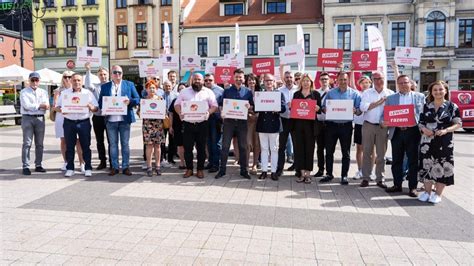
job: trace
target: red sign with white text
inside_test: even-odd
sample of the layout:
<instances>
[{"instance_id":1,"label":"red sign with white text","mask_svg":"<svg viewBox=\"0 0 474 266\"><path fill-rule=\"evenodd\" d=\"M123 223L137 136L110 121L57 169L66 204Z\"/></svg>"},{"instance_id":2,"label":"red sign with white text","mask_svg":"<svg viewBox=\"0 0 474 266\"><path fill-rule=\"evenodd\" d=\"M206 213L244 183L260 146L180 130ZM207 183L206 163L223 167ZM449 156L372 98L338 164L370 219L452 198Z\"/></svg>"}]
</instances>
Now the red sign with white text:
<instances>
[{"instance_id":1,"label":"red sign with white text","mask_svg":"<svg viewBox=\"0 0 474 266\"><path fill-rule=\"evenodd\" d=\"M291 103L290 118L296 119L315 120L316 116L316 102L315 100L305 99L293 99Z\"/></svg>"},{"instance_id":2,"label":"red sign with white text","mask_svg":"<svg viewBox=\"0 0 474 266\"><path fill-rule=\"evenodd\" d=\"M274 59L272 58L262 58L260 59L253 59L252 62L252 71L254 74L258 76L262 74L274 74L275 66Z\"/></svg>"},{"instance_id":3,"label":"red sign with white text","mask_svg":"<svg viewBox=\"0 0 474 266\"><path fill-rule=\"evenodd\" d=\"M393 127L411 127L415 125L414 105L410 104L408 105L393 105L389 106L385 105L384 108L384 121L385 125Z\"/></svg>"},{"instance_id":4,"label":"red sign with white text","mask_svg":"<svg viewBox=\"0 0 474 266\"><path fill-rule=\"evenodd\" d=\"M368 71L377 70L378 55L378 51L355 51L353 52L352 53L352 65L354 66L354 70Z\"/></svg>"},{"instance_id":5,"label":"red sign with white text","mask_svg":"<svg viewBox=\"0 0 474 266\"><path fill-rule=\"evenodd\" d=\"M343 62L343 53L344 53L342 49L321 48L318 49L318 53L317 66L320 67L337 67L337 64Z\"/></svg>"},{"instance_id":6,"label":"red sign with white text","mask_svg":"<svg viewBox=\"0 0 474 266\"><path fill-rule=\"evenodd\" d=\"M228 83L229 84L234 84L233 73L236 69L236 67L232 67L216 66L215 69L215 83L220 84L224 84Z\"/></svg>"}]
</instances>

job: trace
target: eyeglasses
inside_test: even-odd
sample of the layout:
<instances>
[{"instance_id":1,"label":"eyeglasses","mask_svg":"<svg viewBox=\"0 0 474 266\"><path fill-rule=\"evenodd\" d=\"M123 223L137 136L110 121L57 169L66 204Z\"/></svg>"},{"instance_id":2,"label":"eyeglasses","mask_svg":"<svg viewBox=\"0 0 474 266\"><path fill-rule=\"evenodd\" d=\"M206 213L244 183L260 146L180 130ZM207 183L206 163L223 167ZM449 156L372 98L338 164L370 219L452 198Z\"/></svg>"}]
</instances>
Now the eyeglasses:
<instances>
[{"instance_id":1,"label":"eyeglasses","mask_svg":"<svg viewBox=\"0 0 474 266\"><path fill-rule=\"evenodd\" d=\"M328 78L322 78L320 79L321 81L330 80Z\"/></svg>"},{"instance_id":2,"label":"eyeglasses","mask_svg":"<svg viewBox=\"0 0 474 266\"><path fill-rule=\"evenodd\" d=\"M37 78L33 78L29 80L32 82L39 82L39 79Z\"/></svg>"},{"instance_id":3,"label":"eyeglasses","mask_svg":"<svg viewBox=\"0 0 474 266\"><path fill-rule=\"evenodd\" d=\"M213 82L213 79L206 79L203 81L208 82Z\"/></svg>"},{"instance_id":4,"label":"eyeglasses","mask_svg":"<svg viewBox=\"0 0 474 266\"><path fill-rule=\"evenodd\" d=\"M116 75L121 75L122 73L122 71L119 71L115 70L111 72Z\"/></svg>"},{"instance_id":5,"label":"eyeglasses","mask_svg":"<svg viewBox=\"0 0 474 266\"><path fill-rule=\"evenodd\" d=\"M71 76L63 76L63 79L71 79L73 77Z\"/></svg>"},{"instance_id":6,"label":"eyeglasses","mask_svg":"<svg viewBox=\"0 0 474 266\"><path fill-rule=\"evenodd\" d=\"M295 78L295 81L297 81L301 79L302 78Z\"/></svg>"}]
</instances>

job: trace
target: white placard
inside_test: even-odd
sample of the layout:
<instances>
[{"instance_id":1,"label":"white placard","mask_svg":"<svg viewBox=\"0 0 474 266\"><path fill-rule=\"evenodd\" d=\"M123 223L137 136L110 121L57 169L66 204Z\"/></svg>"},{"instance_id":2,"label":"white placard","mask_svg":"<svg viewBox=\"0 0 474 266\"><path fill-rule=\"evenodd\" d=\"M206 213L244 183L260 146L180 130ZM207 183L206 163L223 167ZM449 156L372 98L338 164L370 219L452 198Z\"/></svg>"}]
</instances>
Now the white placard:
<instances>
[{"instance_id":1,"label":"white placard","mask_svg":"<svg viewBox=\"0 0 474 266\"><path fill-rule=\"evenodd\" d=\"M140 117L146 119L164 119L166 115L166 101L164 100L152 99L141 99L140 104Z\"/></svg>"},{"instance_id":2,"label":"white placard","mask_svg":"<svg viewBox=\"0 0 474 266\"><path fill-rule=\"evenodd\" d=\"M326 100L326 120L353 120L354 114L353 109L354 101L352 100Z\"/></svg>"},{"instance_id":3,"label":"white placard","mask_svg":"<svg viewBox=\"0 0 474 266\"><path fill-rule=\"evenodd\" d=\"M291 71L291 66L289 65L285 65L283 66L283 70L284 71L280 72L280 67L275 67L274 73L274 77L276 81L280 80L283 81L284 77L280 77L282 76L279 74L283 74L283 76L286 71Z\"/></svg>"},{"instance_id":4,"label":"white placard","mask_svg":"<svg viewBox=\"0 0 474 266\"><path fill-rule=\"evenodd\" d=\"M201 69L201 58L199 55L195 55L193 56L181 56L181 68L185 70L194 70L196 71Z\"/></svg>"},{"instance_id":5,"label":"white placard","mask_svg":"<svg viewBox=\"0 0 474 266\"><path fill-rule=\"evenodd\" d=\"M225 54L224 56L224 60L222 61L222 65L219 66L227 66L239 68L245 68L245 56L243 52L235 54Z\"/></svg>"},{"instance_id":6,"label":"white placard","mask_svg":"<svg viewBox=\"0 0 474 266\"><path fill-rule=\"evenodd\" d=\"M280 64L286 64L297 63L302 64L305 57L304 50L300 44L294 44L296 45L291 45L283 46L279 47L279 52Z\"/></svg>"},{"instance_id":7,"label":"white placard","mask_svg":"<svg viewBox=\"0 0 474 266\"><path fill-rule=\"evenodd\" d=\"M152 58L150 59L140 59L138 64L139 66L139 73L140 77L160 76L162 74L161 72L160 63L158 58Z\"/></svg>"},{"instance_id":8,"label":"white placard","mask_svg":"<svg viewBox=\"0 0 474 266\"><path fill-rule=\"evenodd\" d=\"M77 54L76 65L81 66L86 65L84 64L88 62L93 66L101 66L102 64L102 48L98 47L77 46Z\"/></svg>"},{"instance_id":9,"label":"white placard","mask_svg":"<svg viewBox=\"0 0 474 266\"><path fill-rule=\"evenodd\" d=\"M407 65L417 67L421 66L420 65L422 52L422 48L408 47L398 47L397 45L395 52L394 59L396 64L399 65Z\"/></svg>"},{"instance_id":10,"label":"white placard","mask_svg":"<svg viewBox=\"0 0 474 266\"><path fill-rule=\"evenodd\" d=\"M124 102L124 101L129 98L121 96L120 96L104 96L102 99L102 110L101 110L103 115L126 115L127 113L127 106Z\"/></svg>"},{"instance_id":11,"label":"white placard","mask_svg":"<svg viewBox=\"0 0 474 266\"><path fill-rule=\"evenodd\" d=\"M61 98L62 104L61 109L63 113L88 113L89 109L87 105L89 99L88 95L84 94L62 94L62 100Z\"/></svg>"},{"instance_id":12,"label":"white placard","mask_svg":"<svg viewBox=\"0 0 474 266\"><path fill-rule=\"evenodd\" d=\"M206 59L205 68L205 72L208 73L214 74L215 72L215 67L219 65L219 66L221 65L223 60L217 59Z\"/></svg>"},{"instance_id":13,"label":"white placard","mask_svg":"<svg viewBox=\"0 0 474 266\"><path fill-rule=\"evenodd\" d=\"M161 54L159 58L160 60L161 67L162 69L166 69L177 70L179 67L179 56L176 54Z\"/></svg>"},{"instance_id":14,"label":"white placard","mask_svg":"<svg viewBox=\"0 0 474 266\"><path fill-rule=\"evenodd\" d=\"M254 100L255 104L255 111L267 111L280 112L281 110L281 92L277 91L268 91L264 92L256 91L255 94Z\"/></svg>"},{"instance_id":15,"label":"white placard","mask_svg":"<svg viewBox=\"0 0 474 266\"><path fill-rule=\"evenodd\" d=\"M181 103L181 113L183 114L184 118L183 120L189 122L200 122L206 120L206 115L208 111L209 107L207 101L185 101Z\"/></svg>"},{"instance_id":16,"label":"white placard","mask_svg":"<svg viewBox=\"0 0 474 266\"><path fill-rule=\"evenodd\" d=\"M248 114L248 109L247 107L248 101L246 100L245 100L224 99L223 104L222 115L226 118L234 119L247 120Z\"/></svg>"}]
</instances>

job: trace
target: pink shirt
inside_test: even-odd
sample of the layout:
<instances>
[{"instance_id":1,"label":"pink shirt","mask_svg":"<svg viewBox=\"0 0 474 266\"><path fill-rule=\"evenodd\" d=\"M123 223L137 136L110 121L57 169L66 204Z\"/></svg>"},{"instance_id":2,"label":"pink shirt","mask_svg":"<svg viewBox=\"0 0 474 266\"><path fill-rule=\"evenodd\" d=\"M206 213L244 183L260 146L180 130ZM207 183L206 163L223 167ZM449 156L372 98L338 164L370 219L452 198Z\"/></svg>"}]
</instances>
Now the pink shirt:
<instances>
[{"instance_id":1,"label":"pink shirt","mask_svg":"<svg viewBox=\"0 0 474 266\"><path fill-rule=\"evenodd\" d=\"M175 102L174 106L181 106L181 103L187 101L206 101L208 104L209 108L216 107L218 107L218 105L214 94L213 91L203 86L201 90L198 92L196 92L190 87L184 89L180 92L176 101Z\"/></svg>"}]
</instances>

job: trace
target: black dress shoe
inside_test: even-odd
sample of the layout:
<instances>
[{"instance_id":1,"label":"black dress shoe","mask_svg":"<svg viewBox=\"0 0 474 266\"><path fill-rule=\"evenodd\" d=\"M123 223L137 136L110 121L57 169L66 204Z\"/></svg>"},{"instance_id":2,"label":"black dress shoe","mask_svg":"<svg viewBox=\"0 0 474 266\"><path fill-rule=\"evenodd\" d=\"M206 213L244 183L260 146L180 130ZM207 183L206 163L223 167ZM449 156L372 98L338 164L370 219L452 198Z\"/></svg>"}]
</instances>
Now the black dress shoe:
<instances>
[{"instance_id":1,"label":"black dress shoe","mask_svg":"<svg viewBox=\"0 0 474 266\"><path fill-rule=\"evenodd\" d=\"M391 186L393 187L389 187L385 189L386 192L391 193L398 192L402 192L402 187L400 186Z\"/></svg>"},{"instance_id":2,"label":"black dress shoe","mask_svg":"<svg viewBox=\"0 0 474 266\"><path fill-rule=\"evenodd\" d=\"M349 183L347 177L345 176L346 177L341 177L341 179L340 184L343 185L348 185Z\"/></svg>"},{"instance_id":3,"label":"black dress shoe","mask_svg":"<svg viewBox=\"0 0 474 266\"><path fill-rule=\"evenodd\" d=\"M313 175L315 176L313 177L321 177L325 174L324 173L323 171L319 171Z\"/></svg>"},{"instance_id":4,"label":"black dress shoe","mask_svg":"<svg viewBox=\"0 0 474 266\"><path fill-rule=\"evenodd\" d=\"M222 178L222 177L226 175L224 172L219 171L216 175L215 178L216 179Z\"/></svg>"},{"instance_id":5,"label":"black dress shoe","mask_svg":"<svg viewBox=\"0 0 474 266\"><path fill-rule=\"evenodd\" d=\"M208 172L211 173L217 172L220 170L218 168L213 166L214 167L209 168Z\"/></svg>"},{"instance_id":6,"label":"black dress shoe","mask_svg":"<svg viewBox=\"0 0 474 266\"><path fill-rule=\"evenodd\" d=\"M369 181L365 180L363 180L360 185L360 187L368 187L369 185Z\"/></svg>"},{"instance_id":7,"label":"black dress shoe","mask_svg":"<svg viewBox=\"0 0 474 266\"><path fill-rule=\"evenodd\" d=\"M329 182L334 179L334 177L329 175L324 177L318 182L322 183L326 183Z\"/></svg>"},{"instance_id":8,"label":"black dress shoe","mask_svg":"<svg viewBox=\"0 0 474 266\"><path fill-rule=\"evenodd\" d=\"M386 189L387 187L387 186L384 181L380 181L376 183L377 186L381 188Z\"/></svg>"},{"instance_id":9,"label":"black dress shoe","mask_svg":"<svg viewBox=\"0 0 474 266\"><path fill-rule=\"evenodd\" d=\"M271 173L271 179L275 181L278 181L279 179L278 175L275 174L277 173Z\"/></svg>"},{"instance_id":10,"label":"black dress shoe","mask_svg":"<svg viewBox=\"0 0 474 266\"><path fill-rule=\"evenodd\" d=\"M47 171L41 166L38 166L36 167L35 168L35 172L39 172L44 173Z\"/></svg>"},{"instance_id":11,"label":"black dress shoe","mask_svg":"<svg viewBox=\"0 0 474 266\"><path fill-rule=\"evenodd\" d=\"M97 166L96 170L101 170L106 168L106 162L105 161L101 161L99 165Z\"/></svg>"},{"instance_id":12,"label":"black dress shoe","mask_svg":"<svg viewBox=\"0 0 474 266\"><path fill-rule=\"evenodd\" d=\"M204 169L206 169L207 170L212 168L212 165L211 164L207 164Z\"/></svg>"},{"instance_id":13,"label":"black dress shoe","mask_svg":"<svg viewBox=\"0 0 474 266\"><path fill-rule=\"evenodd\" d=\"M283 172L282 170L277 170L276 173L277 176L281 176Z\"/></svg>"},{"instance_id":14,"label":"black dress shoe","mask_svg":"<svg viewBox=\"0 0 474 266\"><path fill-rule=\"evenodd\" d=\"M286 170L289 171L294 171L295 169L295 165L293 164Z\"/></svg>"},{"instance_id":15,"label":"black dress shoe","mask_svg":"<svg viewBox=\"0 0 474 266\"><path fill-rule=\"evenodd\" d=\"M129 168L125 168L122 172L124 175L131 176L132 174L132 173Z\"/></svg>"},{"instance_id":16,"label":"black dress shoe","mask_svg":"<svg viewBox=\"0 0 474 266\"><path fill-rule=\"evenodd\" d=\"M241 172L240 175L241 176L246 179L251 179L251 177L248 172Z\"/></svg>"},{"instance_id":17,"label":"black dress shoe","mask_svg":"<svg viewBox=\"0 0 474 266\"><path fill-rule=\"evenodd\" d=\"M258 178L259 179L266 179L267 177L267 172L262 172Z\"/></svg>"},{"instance_id":18,"label":"black dress shoe","mask_svg":"<svg viewBox=\"0 0 474 266\"><path fill-rule=\"evenodd\" d=\"M31 172L29 168L23 168L22 173L24 175L31 175Z\"/></svg>"},{"instance_id":19,"label":"black dress shoe","mask_svg":"<svg viewBox=\"0 0 474 266\"><path fill-rule=\"evenodd\" d=\"M410 189L409 193L407 194L411 197L416 197L414 198L418 197L418 193L417 193L416 189Z\"/></svg>"},{"instance_id":20,"label":"black dress shoe","mask_svg":"<svg viewBox=\"0 0 474 266\"><path fill-rule=\"evenodd\" d=\"M302 175L301 171L296 171L295 174L296 177L301 177Z\"/></svg>"}]
</instances>

